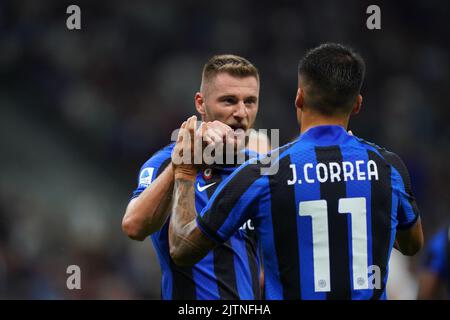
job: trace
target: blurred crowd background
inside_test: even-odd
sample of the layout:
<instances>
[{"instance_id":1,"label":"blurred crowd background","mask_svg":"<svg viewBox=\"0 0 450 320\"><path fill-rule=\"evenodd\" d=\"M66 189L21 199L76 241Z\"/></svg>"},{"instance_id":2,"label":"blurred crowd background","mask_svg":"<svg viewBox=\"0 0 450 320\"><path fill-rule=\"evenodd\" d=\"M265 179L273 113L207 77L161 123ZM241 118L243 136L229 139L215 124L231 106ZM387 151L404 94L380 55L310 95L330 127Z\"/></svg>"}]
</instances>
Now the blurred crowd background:
<instances>
[{"instance_id":1,"label":"blurred crowd background","mask_svg":"<svg viewBox=\"0 0 450 320\"><path fill-rule=\"evenodd\" d=\"M245 56L258 67L261 75L261 99L256 128L281 128L281 145L298 135L294 104L297 82L297 64L306 50L323 42L340 42L351 46L361 53L367 64L366 80L362 92L364 99L362 112L352 120L350 127L354 134L399 153L409 167L415 192L421 209L426 241L450 219L450 117L449 38L448 15L450 4L446 1L415 0L406 2L353 0L347 1L179 1L157 0L61 1L1 0L0 8L0 298L13 299L125 299L134 298L159 299L159 266L150 239L140 243L128 239L121 231L121 220L132 191L136 186L139 167L157 150L169 143L170 135L194 110L193 97L199 86L202 66L212 54L231 53ZM390 279L392 298L414 298L417 290L417 274L420 258L407 259L396 255ZM66 27L66 7L71 4L80 5L82 30L70 32ZM382 29L371 31L366 28L366 9L369 4L378 4L381 8ZM81 290L66 290L66 267L73 264L79 265L82 272Z\"/></svg>"}]
</instances>

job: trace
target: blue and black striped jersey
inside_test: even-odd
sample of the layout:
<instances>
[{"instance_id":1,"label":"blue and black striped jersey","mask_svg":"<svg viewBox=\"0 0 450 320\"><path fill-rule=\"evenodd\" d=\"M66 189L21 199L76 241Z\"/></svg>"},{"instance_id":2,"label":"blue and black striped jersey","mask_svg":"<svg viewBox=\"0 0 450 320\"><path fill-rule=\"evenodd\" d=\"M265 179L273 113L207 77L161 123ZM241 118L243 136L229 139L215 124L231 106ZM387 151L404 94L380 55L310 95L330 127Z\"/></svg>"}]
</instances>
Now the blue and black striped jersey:
<instances>
[{"instance_id":1,"label":"blue and black striped jersey","mask_svg":"<svg viewBox=\"0 0 450 320\"><path fill-rule=\"evenodd\" d=\"M162 272L161 293L162 299L175 299L180 300L191 299L207 300L218 299L261 299L259 276L260 267L256 234L251 220L246 220L241 225L224 243L208 253L202 260L192 267L179 267L174 264L169 254L168 233L169 220L164 224L161 230L152 234L151 238L159 260ZM200 213L219 184L234 171L237 167L212 166L198 173L195 189L195 203L197 211ZM158 152L145 163L140 170L138 187L133 193L133 198L139 196L164 170L171 160L171 154L175 144L171 144ZM246 156L250 156L250 152L246 152Z\"/></svg>"},{"instance_id":2,"label":"blue and black striped jersey","mask_svg":"<svg viewBox=\"0 0 450 320\"><path fill-rule=\"evenodd\" d=\"M245 220L252 219L261 242L265 276L265 295L267 299L385 299L389 257L395 240L396 230L412 226L420 214L412 193L410 181L406 167L397 155L349 134L341 126L317 126L306 131L297 140L278 149L279 153L270 165L278 171L270 175L261 175L262 161L249 161L240 167L217 189L209 202L197 219L198 226L208 237L220 243L226 241Z\"/></svg>"}]
</instances>

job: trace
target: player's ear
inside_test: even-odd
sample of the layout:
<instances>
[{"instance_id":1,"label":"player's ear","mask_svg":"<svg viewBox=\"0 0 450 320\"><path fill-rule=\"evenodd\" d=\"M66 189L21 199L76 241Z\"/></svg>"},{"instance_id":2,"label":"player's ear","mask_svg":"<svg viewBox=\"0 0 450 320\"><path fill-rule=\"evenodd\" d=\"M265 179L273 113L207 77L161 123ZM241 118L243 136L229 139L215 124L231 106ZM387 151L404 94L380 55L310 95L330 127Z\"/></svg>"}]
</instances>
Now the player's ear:
<instances>
[{"instance_id":1,"label":"player's ear","mask_svg":"<svg viewBox=\"0 0 450 320\"><path fill-rule=\"evenodd\" d=\"M363 99L361 95L359 94L355 103L354 107L352 111L352 115L355 115L359 113L361 109Z\"/></svg>"},{"instance_id":2,"label":"player's ear","mask_svg":"<svg viewBox=\"0 0 450 320\"><path fill-rule=\"evenodd\" d=\"M303 90L299 87L297 91L295 102L295 106L299 109L303 109L303 103L304 99Z\"/></svg>"},{"instance_id":3,"label":"player's ear","mask_svg":"<svg viewBox=\"0 0 450 320\"><path fill-rule=\"evenodd\" d=\"M201 92L197 92L194 99L195 101L195 106L198 113L203 116L205 113L205 105L203 96Z\"/></svg>"}]
</instances>

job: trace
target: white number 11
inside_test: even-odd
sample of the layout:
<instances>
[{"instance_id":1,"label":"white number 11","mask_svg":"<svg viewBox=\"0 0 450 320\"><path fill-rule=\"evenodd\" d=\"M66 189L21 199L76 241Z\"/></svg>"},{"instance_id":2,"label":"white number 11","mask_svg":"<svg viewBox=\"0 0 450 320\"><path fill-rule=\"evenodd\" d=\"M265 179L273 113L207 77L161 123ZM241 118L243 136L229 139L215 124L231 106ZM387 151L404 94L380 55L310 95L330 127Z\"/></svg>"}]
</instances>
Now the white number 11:
<instances>
[{"instance_id":1,"label":"white number 11","mask_svg":"<svg viewBox=\"0 0 450 320\"><path fill-rule=\"evenodd\" d=\"M328 224L328 209L326 200L316 200L312 201L304 201L299 203L299 216L311 216L312 220L313 254L314 280L315 292L327 292L331 290L330 283L330 262ZM368 289L367 229L366 218L366 198L362 197L356 197L354 198L340 198L338 204L338 212L343 214L350 213L351 215L352 236L353 284L354 290Z\"/></svg>"}]
</instances>

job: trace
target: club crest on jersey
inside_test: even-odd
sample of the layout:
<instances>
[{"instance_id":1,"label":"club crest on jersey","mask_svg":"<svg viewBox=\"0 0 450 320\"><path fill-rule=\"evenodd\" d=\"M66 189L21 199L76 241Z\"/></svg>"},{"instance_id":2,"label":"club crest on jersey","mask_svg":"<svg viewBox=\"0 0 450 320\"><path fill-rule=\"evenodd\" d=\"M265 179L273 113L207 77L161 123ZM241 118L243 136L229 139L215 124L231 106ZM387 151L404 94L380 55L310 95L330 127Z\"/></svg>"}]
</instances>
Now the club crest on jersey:
<instances>
[{"instance_id":1,"label":"club crest on jersey","mask_svg":"<svg viewBox=\"0 0 450 320\"><path fill-rule=\"evenodd\" d=\"M210 168L208 168L204 170L203 173L203 178L206 180L210 180L212 177L212 169Z\"/></svg>"}]
</instances>

